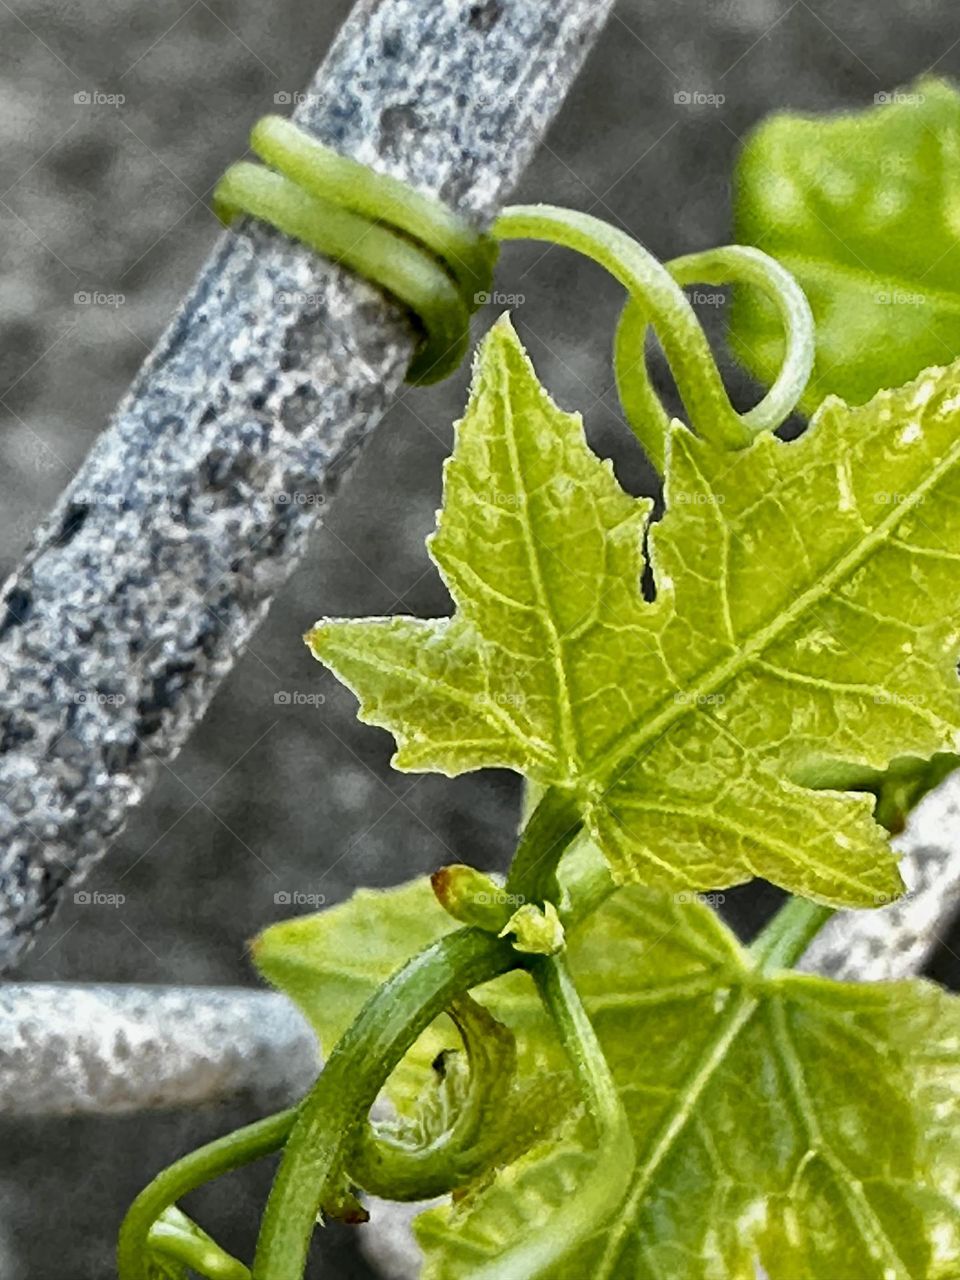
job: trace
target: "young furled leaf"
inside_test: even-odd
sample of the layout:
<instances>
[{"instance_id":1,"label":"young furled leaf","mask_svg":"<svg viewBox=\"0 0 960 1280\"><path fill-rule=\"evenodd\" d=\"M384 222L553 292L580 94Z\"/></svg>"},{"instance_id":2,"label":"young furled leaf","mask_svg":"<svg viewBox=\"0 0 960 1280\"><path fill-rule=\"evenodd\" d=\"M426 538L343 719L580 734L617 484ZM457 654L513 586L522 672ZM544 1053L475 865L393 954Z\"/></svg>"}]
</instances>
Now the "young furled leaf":
<instances>
[{"instance_id":1,"label":"young furled leaf","mask_svg":"<svg viewBox=\"0 0 960 1280\"><path fill-rule=\"evenodd\" d=\"M947 1280L960 1268L960 1165L955 1140L960 1077L960 1001L927 983L841 984L790 973L762 974L705 905L673 903L662 894L626 887L571 935L570 964L630 1115L639 1160L619 1213L551 1280L756 1280L758 1260L776 1280ZM428 1259L422 1280L457 1280L547 1225L551 1215L573 1199L593 1157L573 1136L531 1151L480 1190L454 1205L430 1210L415 1225ZM611 1169L611 1204L624 1192Z\"/></svg>"},{"instance_id":2,"label":"young furled leaf","mask_svg":"<svg viewBox=\"0 0 960 1280\"><path fill-rule=\"evenodd\" d=\"M187 1280L194 1275L201 1275L210 1280L250 1280L250 1273L246 1266L227 1253L201 1228L175 1205L168 1205L150 1228L147 1246L145 1264L148 1280Z\"/></svg>"},{"instance_id":3,"label":"young furled leaf","mask_svg":"<svg viewBox=\"0 0 960 1280\"><path fill-rule=\"evenodd\" d=\"M390 890L359 889L345 902L320 912L270 925L255 940L250 950L259 973L296 1003L317 1033L323 1052L327 1054L375 991L416 953L460 926L439 904L429 879L420 879ZM565 1062L562 1049L549 1028L527 975L511 972L473 993L527 1045L537 1042L536 1059L519 1066L533 1077L538 1072L562 1069ZM412 1116L434 1083L433 1063L442 1051L460 1046L460 1037L445 1017L426 1030L389 1079L386 1092L401 1114ZM546 1046L554 1040L549 1062Z\"/></svg>"},{"instance_id":4,"label":"young furled leaf","mask_svg":"<svg viewBox=\"0 0 960 1280\"><path fill-rule=\"evenodd\" d=\"M960 351L960 254L956 253L960 167L960 95L947 83L928 76L906 91L876 95L879 104L858 113L808 117L786 112L769 118L748 139L737 166L735 216L737 240L762 247L795 275L808 297L817 322L817 359L803 404L809 414L827 393L836 393L853 403L864 403L880 388L899 384ZM782 324L774 309L756 290L737 290L731 335L739 358L765 382L776 376L783 354Z\"/></svg>"},{"instance_id":5,"label":"young furled leaf","mask_svg":"<svg viewBox=\"0 0 960 1280\"><path fill-rule=\"evenodd\" d=\"M852 791L897 758L954 750L960 739L960 689L953 664L960 645L960 603L955 582L960 544L960 367L928 371L916 382L856 410L828 400L801 441L789 444L765 434L741 452L723 452L674 423L669 444L665 514L649 537L656 600L642 599L643 537L651 503L629 497L586 444L580 418L560 412L542 387L506 318L490 333L478 357L474 386L445 475L444 504L430 548L458 608L452 619L321 620L307 638L315 653L360 695L362 718L396 734L398 768L453 773L502 765L574 794L585 823L618 878L677 888L722 887L760 874L801 895L841 905L885 903L901 889L895 861L871 815L873 796Z\"/></svg>"}]
</instances>

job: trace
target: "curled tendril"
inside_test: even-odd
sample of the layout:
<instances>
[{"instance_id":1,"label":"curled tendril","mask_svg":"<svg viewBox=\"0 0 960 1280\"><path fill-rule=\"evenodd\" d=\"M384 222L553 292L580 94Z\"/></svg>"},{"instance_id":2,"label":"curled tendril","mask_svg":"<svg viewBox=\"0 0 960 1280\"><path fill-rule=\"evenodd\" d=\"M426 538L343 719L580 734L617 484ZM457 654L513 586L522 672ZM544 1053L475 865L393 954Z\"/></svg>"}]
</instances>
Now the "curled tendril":
<instances>
[{"instance_id":1,"label":"curled tendril","mask_svg":"<svg viewBox=\"0 0 960 1280\"><path fill-rule=\"evenodd\" d=\"M693 428L698 434L726 448L745 448L759 431L775 429L794 408L810 376L814 354L814 323L807 300L792 276L774 260L757 249L730 245L663 264L630 235L588 214L545 205L510 206L497 220L492 231L499 240L528 239L544 241L579 251L607 269L627 290L630 297L617 330L614 359L618 389L627 419L659 471L663 471L670 419L649 381L644 352L645 329L651 324L659 337ZM759 404L742 415L731 404L703 329L681 286L696 283L742 283L758 286L771 296L783 321L786 337L784 364L774 385Z\"/></svg>"},{"instance_id":2,"label":"curled tendril","mask_svg":"<svg viewBox=\"0 0 960 1280\"><path fill-rule=\"evenodd\" d=\"M407 373L408 381L425 384L445 378L459 366L469 343L469 317L489 291L499 240L536 239L577 250L607 268L631 295L618 327L614 351L615 376L627 419L658 469L663 470L669 418L650 382L644 354L646 328L651 324L660 338L694 430L726 448L744 448L759 431L775 429L795 406L809 378L814 356L814 325L807 300L791 275L759 249L732 245L661 263L632 237L592 216L547 205L513 206L503 211L489 236L478 232L441 202L328 148L287 119L267 115L252 130L250 147L267 167L243 162L230 166L213 193L214 210L227 225L249 213L369 279L406 305L426 332ZM747 283L768 292L782 317L786 338L784 364L774 386L757 406L742 415L731 405L702 327L681 286L696 283Z\"/></svg>"},{"instance_id":3,"label":"curled tendril","mask_svg":"<svg viewBox=\"0 0 960 1280\"><path fill-rule=\"evenodd\" d=\"M412 1146L403 1134L369 1123L348 1168L352 1180L367 1192L389 1200L408 1201L432 1199L460 1188L488 1169L504 1147L504 1127L509 1121L507 1100L513 1086L516 1062L516 1043L513 1034L467 994L455 1000L448 1011L461 1036L469 1066L469 1076L464 1095L450 1099L455 1108L450 1123L435 1134L428 1123L424 1141Z\"/></svg>"},{"instance_id":4,"label":"curled tendril","mask_svg":"<svg viewBox=\"0 0 960 1280\"><path fill-rule=\"evenodd\" d=\"M228 169L213 193L213 208L227 226L243 214L253 215L370 280L402 302L419 320L426 334L407 372L408 381L424 384L446 378L460 365L469 343L469 318L489 289L496 252L492 240L477 232L442 203L420 193L400 181L332 151L287 120L269 115L258 122L251 134L250 147L270 168L241 161Z\"/></svg>"},{"instance_id":5,"label":"curled tendril","mask_svg":"<svg viewBox=\"0 0 960 1280\"><path fill-rule=\"evenodd\" d=\"M758 250L745 246L731 245L669 261L662 265L680 285L744 283L758 286L770 295L780 314L787 339L784 363L772 388L758 404L739 416L752 436L766 430L775 430L795 408L809 379L814 357L813 318L805 296L793 277L772 258ZM627 419L658 471L663 471L669 419L651 385L645 357L646 332L650 322L641 302L632 296L621 314L614 346L614 368L619 394ZM699 434L709 434L709 429L698 428Z\"/></svg>"}]
</instances>

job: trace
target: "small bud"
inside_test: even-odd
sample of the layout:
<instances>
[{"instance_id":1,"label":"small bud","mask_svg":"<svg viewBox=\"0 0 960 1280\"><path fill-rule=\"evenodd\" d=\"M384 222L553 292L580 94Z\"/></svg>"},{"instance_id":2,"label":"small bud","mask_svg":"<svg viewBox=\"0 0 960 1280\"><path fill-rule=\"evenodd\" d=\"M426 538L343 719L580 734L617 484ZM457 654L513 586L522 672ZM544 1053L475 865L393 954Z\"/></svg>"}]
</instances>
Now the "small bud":
<instances>
[{"instance_id":1,"label":"small bud","mask_svg":"<svg viewBox=\"0 0 960 1280\"><path fill-rule=\"evenodd\" d=\"M494 880L473 868L462 864L455 864L442 868L433 874L431 882L436 897L447 912L461 923L498 934L510 918L512 909L517 905Z\"/></svg>"},{"instance_id":2,"label":"small bud","mask_svg":"<svg viewBox=\"0 0 960 1280\"><path fill-rule=\"evenodd\" d=\"M498 936L514 935L514 948L523 953L547 955L555 955L565 946L565 935L562 923L553 902L547 901L543 908L533 903L524 904L513 914Z\"/></svg>"}]
</instances>

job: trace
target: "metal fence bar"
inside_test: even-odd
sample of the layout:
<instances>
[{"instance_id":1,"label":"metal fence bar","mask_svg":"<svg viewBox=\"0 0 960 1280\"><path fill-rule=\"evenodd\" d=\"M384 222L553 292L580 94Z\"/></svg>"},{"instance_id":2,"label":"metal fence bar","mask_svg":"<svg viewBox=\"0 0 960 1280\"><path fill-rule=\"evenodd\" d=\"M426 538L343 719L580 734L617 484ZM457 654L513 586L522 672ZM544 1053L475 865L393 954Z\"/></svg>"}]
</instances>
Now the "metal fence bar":
<instances>
[{"instance_id":1,"label":"metal fence bar","mask_svg":"<svg viewBox=\"0 0 960 1280\"><path fill-rule=\"evenodd\" d=\"M262 1110L282 1106L307 1090L320 1069L316 1041L307 1023L287 1000L272 993L235 988L83 985L36 983L0 986L0 1113L18 1116L137 1112L156 1108L191 1107L237 1097L251 1098Z\"/></svg>"},{"instance_id":2,"label":"metal fence bar","mask_svg":"<svg viewBox=\"0 0 960 1280\"><path fill-rule=\"evenodd\" d=\"M12 984L0 988L0 1114L106 1112L208 1104L242 1092L281 1103L297 1097L317 1070L316 1047L310 1030L283 996L236 988L103 987L61 984ZM849 911L838 914L815 941L800 967L847 980L896 979L919 972L948 928L960 897L960 774L948 781L920 805L899 843L910 894L900 903L874 911Z\"/></svg>"}]
</instances>

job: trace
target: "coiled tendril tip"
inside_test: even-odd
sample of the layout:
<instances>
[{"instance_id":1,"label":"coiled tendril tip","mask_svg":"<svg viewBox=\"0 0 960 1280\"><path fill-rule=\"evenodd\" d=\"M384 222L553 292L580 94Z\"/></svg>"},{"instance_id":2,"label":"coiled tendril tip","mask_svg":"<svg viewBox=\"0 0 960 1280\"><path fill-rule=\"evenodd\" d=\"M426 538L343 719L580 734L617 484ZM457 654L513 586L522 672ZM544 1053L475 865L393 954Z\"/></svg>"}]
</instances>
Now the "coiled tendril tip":
<instances>
[{"instance_id":1,"label":"coiled tendril tip","mask_svg":"<svg viewBox=\"0 0 960 1280\"><path fill-rule=\"evenodd\" d=\"M244 213L260 218L383 288L417 316L425 335L406 374L411 383L430 383L446 377L459 366L469 343L469 316L489 294L499 240L538 239L581 252L606 268L627 290L629 298L618 325L614 347L615 376L626 418L658 469L663 472L670 419L651 384L645 357L646 330L651 325L660 339L694 431L724 448L745 448L760 431L776 429L795 407L811 373L814 355L814 324L808 303L793 277L777 262L756 248L730 245L662 263L632 236L590 215L547 205L512 206L503 211L489 235L480 233L441 202L324 146L289 120L267 115L253 127L250 147L269 167L241 162L230 167L214 192L214 210L227 225ZM772 297L785 329L785 361L773 386L757 406L741 414L731 404L703 328L681 286L697 283L755 285Z\"/></svg>"}]
</instances>

